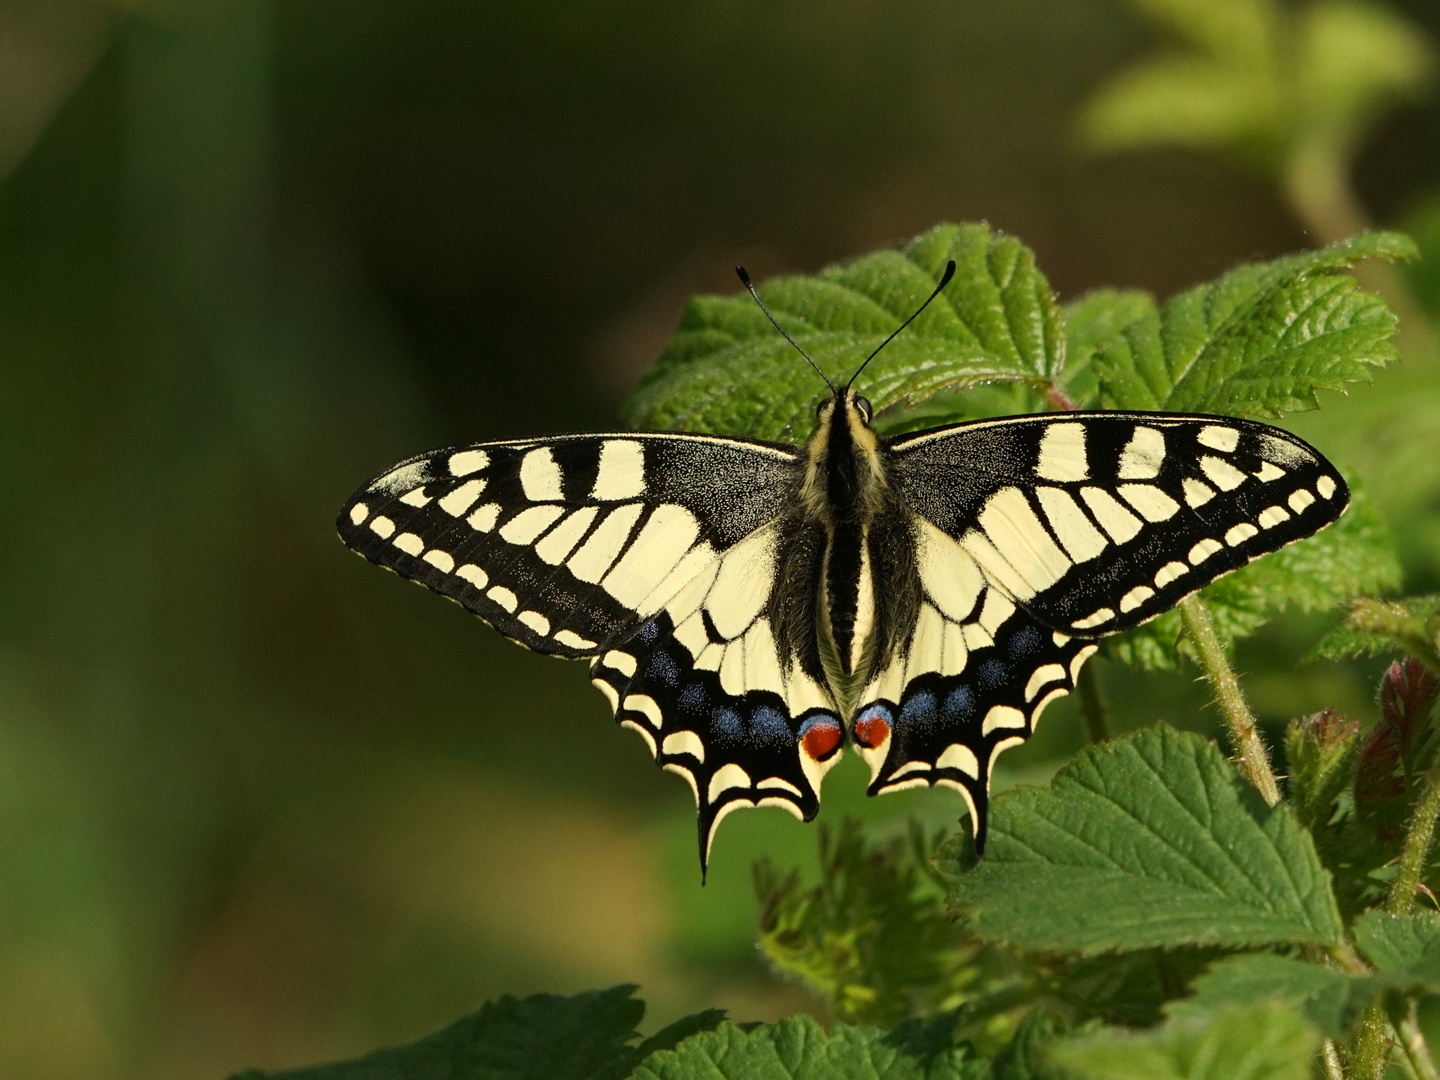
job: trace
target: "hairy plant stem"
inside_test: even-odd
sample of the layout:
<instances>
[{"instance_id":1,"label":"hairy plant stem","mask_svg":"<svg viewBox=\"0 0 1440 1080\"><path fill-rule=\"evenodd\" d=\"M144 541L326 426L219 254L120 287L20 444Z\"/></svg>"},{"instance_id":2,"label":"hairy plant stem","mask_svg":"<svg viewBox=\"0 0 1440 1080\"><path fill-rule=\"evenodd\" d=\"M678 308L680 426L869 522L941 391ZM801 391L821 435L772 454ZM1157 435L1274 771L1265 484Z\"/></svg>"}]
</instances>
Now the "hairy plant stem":
<instances>
[{"instance_id":1,"label":"hairy plant stem","mask_svg":"<svg viewBox=\"0 0 1440 1080\"><path fill-rule=\"evenodd\" d=\"M1440 761L1434 761L1422 776L1421 795L1406 833L1401 855L1399 871L1393 882L1384 908L1391 914L1402 915L1409 914L1421 880L1424 863L1432 842L1437 817L1440 813Z\"/></svg>"},{"instance_id":2,"label":"hairy plant stem","mask_svg":"<svg viewBox=\"0 0 1440 1080\"><path fill-rule=\"evenodd\" d=\"M1350 1039L1346 1059L1351 1080L1380 1080L1389 1058L1388 1035L1388 1025L1383 1003L1375 1001L1365 1008L1354 1035Z\"/></svg>"},{"instance_id":3,"label":"hairy plant stem","mask_svg":"<svg viewBox=\"0 0 1440 1080\"><path fill-rule=\"evenodd\" d=\"M1080 713L1086 725L1090 743L1101 743L1109 740L1109 736L1105 705L1100 693L1099 683L1092 663L1082 667L1077 684Z\"/></svg>"},{"instance_id":4,"label":"hairy plant stem","mask_svg":"<svg viewBox=\"0 0 1440 1080\"><path fill-rule=\"evenodd\" d=\"M1405 1012L1394 1024L1398 1035L1400 1045L1411 1067L1419 1080L1440 1080L1440 1073L1430 1052L1427 1041L1418 1021L1416 1000L1412 999L1405 1004Z\"/></svg>"},{"instance_id":5,"label":"hairy plant stem","mask_svg":"<svg viewBox=\"0 0 1440 1080\"><path fill-rule=\"evenodd\" d=\"M1210 616L1198 596L1191 595L1180 602L1179 607L1186 633L1194 646L1223 713L1239 758L1239 770L1251 781L1269 806L1276 806L1281 798L1277 781L1269 760L1267 750L1216 633Z\"/></svg>"},{"instance_id":6,"label":"hairy plant stem","mask_svg":"<svg viewBox=\"0 0 1440 1080\"><path fill-rule=\"evenodd\" d=\"M1346 1080L1338 1051L1333 1040L1326 1039L1322 1046L1321 1058L1325 1080Z\"/></svg>"}]
</instances>

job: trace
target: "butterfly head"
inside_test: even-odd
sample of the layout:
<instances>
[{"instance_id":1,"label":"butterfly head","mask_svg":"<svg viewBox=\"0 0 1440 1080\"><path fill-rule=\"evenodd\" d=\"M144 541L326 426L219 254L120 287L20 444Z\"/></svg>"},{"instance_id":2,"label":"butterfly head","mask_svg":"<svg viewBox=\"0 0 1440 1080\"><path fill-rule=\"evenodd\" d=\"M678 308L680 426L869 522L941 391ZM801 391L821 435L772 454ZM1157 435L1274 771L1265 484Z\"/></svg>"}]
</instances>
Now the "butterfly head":
<instances>
[{"instance_id":1,"label":"butterfly head","mask_svg":"<svg viewBox=\"0 0 1440 1080\"><path fill-rule=\"evenodd\" d=\"M871 425L873 412L871 403L850 386L836 388L817 403L815 430L807 446L808 470L804 489L806 501L817 516L826 517L837 511L846 513L859 505L873 502L884 483L884 470L880 455L881 442Z\"/></svg>"}]
</instances>

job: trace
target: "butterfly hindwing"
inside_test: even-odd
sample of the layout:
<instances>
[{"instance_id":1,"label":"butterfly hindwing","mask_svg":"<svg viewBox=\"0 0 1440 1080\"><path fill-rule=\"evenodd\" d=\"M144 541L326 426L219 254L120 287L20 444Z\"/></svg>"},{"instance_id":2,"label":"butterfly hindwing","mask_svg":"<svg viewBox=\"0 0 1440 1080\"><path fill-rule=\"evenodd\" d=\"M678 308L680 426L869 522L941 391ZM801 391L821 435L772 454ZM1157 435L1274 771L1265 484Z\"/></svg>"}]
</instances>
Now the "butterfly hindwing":
<instances>
[{"instance_id":1,"label":"butterfly hindwing","mask_svg":"<svg viewBox=\"0 0 1440 1080\"><path fill-rule=\"evenodd\" d=\"M778 649L771 622L779 531L776 522L763 526L717 557L628 638L607 651L592 664L592 678L612 702L618 722L639 732L662 767L683 775L694 789L699 815L702 867L716 826L733 808L775 804L809 821L818 809L820 780L838 756L844 732L829 692Z\"/></svg>"},{"instance_id":2,"label":"butterfly hindwing","mask_svg":"<svg viewBox=\"0 0 1440 1080\"><path fill-rule=\"evenodd\" d=\"M676 589L710 560L782 510L793 483L795 450L742 440L638 434L577 436L453 447L406 460L370 482L347 502L337 522L343 540L360 554L457 601L508 636L537 651L575 658L594 656L608 641L629 632L668 599L664 589Z\"/></svg>"},{"instance_id":3,"label":"butterfly hindwing","mask_svg":"<svg viewBox=\"0 0 1440 1080\"><path fill-rule=\"evenodd\" d=\"M1348 490L1339 473L1302 440L1268 425L1230 418L1164 414L1074 413L962 425L895 441L894 474L910 508L960 544L990 580L1050 629L1088 637L1124 630L1150 619L1216 578L1335 521L1348 504Z\"/></svg>"},{"instance_id":4,"label":"butterfly hindwing","mask_svg":"<svg viewBox=\"0 0 1440 1080\"><path fill-rule=\"evenodd\" d=\"M868 794L876 795L918 786L942 785L961 791L970 808L978 852L984 849L990 773L997 754L1030 738L1045 706L1073 689L1082 663L1097 650L1094 641L1057 632L1043 625L988 579L964 549L922 519L915 521L923 596L913 632L887 665L868 679L852 722L852 738L873 772Z\"/></svg>"}]
</instances>

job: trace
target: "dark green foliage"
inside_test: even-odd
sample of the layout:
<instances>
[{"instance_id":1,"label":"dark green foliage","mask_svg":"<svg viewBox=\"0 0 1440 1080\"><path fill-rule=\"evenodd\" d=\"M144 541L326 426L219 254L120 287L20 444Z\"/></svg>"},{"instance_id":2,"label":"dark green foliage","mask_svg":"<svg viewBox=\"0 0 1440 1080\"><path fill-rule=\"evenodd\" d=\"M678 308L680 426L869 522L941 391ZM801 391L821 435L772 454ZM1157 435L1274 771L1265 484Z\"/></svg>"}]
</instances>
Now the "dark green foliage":
<instances>
[{"instance_id":1,"label":"dark green foliage","mask_svg":"<svg viewBox=\"0 0 1440 1080\"><path fill-rule=\"evenodd\" d=\"M1328 709L1300 720L1292 720L1287 731L1286 746L1290 772L1288 798L1301 824L1312 831L1329 823L1335 814L1337 802L1353 782L1355 761L1362 745L1359 726Z\"/></svg>"},{"instance_id":2,"label":"dark green foliage","mask_svg":"<svg viewBox=\"0 0 1440 1080\"><path fill-rule=\"evenodd\" d=\"M1320 1041L1318 1033L1290 1008L1274 1003L1257 1007L1237 1007L1204 1016L1175 1018L1157 1030L1138 1033L1101 1031L1058 1046L1051 1051L1051 1059L1077 1080L1309 1080L1311 1063Z\"/></svg>"},{"instance_id":3,"label":"dark green foliage","mask_svg":"<svg viewBox=\"0 0 1440 1080\"><path fill-rule=\"evenodd\" d=\"M1437 742L1431 717L1436 701L1436 677L1416 659L1391 664L1380 686L1381 720L1362 738L1351 727L1331 718L1314 717L1290 731L1291 770L1298 780L1297 809L1306 815L1322 860L1334 876L1336 894L1342 910L1351 914L1378 900L1388 886L1389 866L1402 841L1424 773L1434 759ZM1322 807L1327 794L1336 812L1327 814ZM1329 772L1318 771L1328 761Z\"/></svg>"},{"instance_id":4,"label":"dark green foliage","mask_svg":"<svg viewBox=\"0 0 1440 1080\"><path fill-rule=\"evenodd\" d=\"M519 999L508 996L486 1004L481 1010L418 1042L396 1049L382 1050L355 1061L267 1074L251 1072L235 1080L414 1080L616 1080L630 1075L639 1063L653 1051L667 1050L688 1036L715 1028L724 1018L723 1010L712 1010L678 1021L637 1047L635 1029L645 1013L645 1003L632 997L635 986L621 986L567 997L545 994Z\"/></svg>"},{"instance_id":5,"label":"dark green foliage","mask_svg":"<svg viewBox=\"0 0 1440 1080\"><path fill-rule=\"evenodd\" d=\"M931 839L914 825L909 836L875 847L867 847L857 822L849 818L835 835L823 825L820 832L821 880L814 888L803 888L797 871L781 879L767 860L755 867L755 888L761 904L759 939L760 949L779 972L806 983L827 999L835 1016L846 1021L894 1024L917 1011L934 1012L948 1004L957 1004L967 988L981 978L984 961L974 943L965 943L943 905L943 891L927 861L943 835Z\"/></svg>"}]
</instances>

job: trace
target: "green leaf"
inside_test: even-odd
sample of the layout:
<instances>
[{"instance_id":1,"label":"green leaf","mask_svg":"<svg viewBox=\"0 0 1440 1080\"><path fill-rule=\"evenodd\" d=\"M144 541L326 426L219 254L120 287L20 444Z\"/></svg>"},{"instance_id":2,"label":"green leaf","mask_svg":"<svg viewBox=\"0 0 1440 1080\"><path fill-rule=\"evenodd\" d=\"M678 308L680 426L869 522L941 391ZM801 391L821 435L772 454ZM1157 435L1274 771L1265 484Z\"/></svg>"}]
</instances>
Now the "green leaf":
<instances>
[{"instance_id":1,"label":"green leaf","mask_svg":"<svg viewBox=\"0 0 1440 1080\"><path fill-rule=\"evenodd\" d=\"M808 1016L801 1015L747 1032L730 1023L686 1040L674 1050L653 1054L633 1073L632 1080L899 1080L988 1080L990 1063L975 1056L968 1047L939 1048L907 1046L905 1039L877 1029L836 1024L827 1032Z\"/></svg>"},{"instance_id":2,"label":"green leaf","mask_svg":"<svg viewBox=\"0 0 1440 1080\"><path fill-rule=\"evenodd\" d=\"M1392 601L1364 598L1354 602L1343 624L1324 638L1313 650L1312 657L1338 659L1356 656L1393 654L1397 652L1407 652L1422 660L1434 671L1440 674L1440 593Z\"/></svg>"},{"instance_id":3,"label":"green leaf","mask_svg":"<svg viewBox=\"0 0 1440 1080\"><path fill-rule=\"evenodd\" d=\"M1375 369L1394 359L1395 317L1381 297L1365 292L1343 270L1365 258L1413 258L1416 250L1412 240L1398 233L1368 233L1320 250L1235 269L1214 282L1193 288L1169 300L1159 313L1134 321L1096 357L1095 366L1104 407L1271 417L1318 406L1318 390L1339 390L1351 382L1369 381Z\"/></svg>"},{"instance_id":4,"label":"green leaf","mask_svg":"<svg viewBox=\"0 0 1440 1080\"><path fill-rule=\"evenodd\" d=\"M1046 1052L1056 1040L1070 1032L1070 1026L1063 1016L1040 1006L1029 1012L1019 1026L1010 1045L994 1058L993 1080L1045 1080L1054 1075L1045 1059Z\"/></svg>"},{"instance_id":5,"label":"green leaf","mask_svg":"<svg viewBox=\"0 0 1440 1080\"><path fill-rule=\"evenodd\" d=\"M1392 103L1419 98L1433 80L1436 64L1433 46L1413 24L1381 4L1338 0L1318 0L1299 14L1295 60L1296 136L1342 154L1352 154L1376 116Z\"/></svg>"},{"instance_id":6,"label":"green leaf","mask_svg":"<svg viewBox=\"0 0 1440 1080\"><path fill-rule=\"evenodd\" d=\"M676 1020L642 1042L636 1050L637 1056L641 1060L652 1053L664 1050L672 1050L686 1039L699 1033L714 1030L726 1019L726 1009L711 1008Z\"/></svg>"},{"instance_id":7,"label":"green leaf","mask_svg":"<svg viewBox=\"0 0 1440 1080\"><path fill-rule=\"evenodd\" d=\"M1224 150L1275 143L1283 124L1269 70L1239 71L1234 67L1198 55L1148 57L1113 77L1088 103L1080 115L1081 140L1090 150L1101 153L1166 145L1212 150Z\"/></svg>"},{"instance_id":8,"label":"green leaf","mask_svg":"<svg viewBox=\"0 0 1440 1080\"><path fill-rule=\"evenodd\" d=\"M1255 1007L1235 1008L1204 1017L1190 1016L1175 1019L1152 1031L1131 1034L1110 1030L1061 1043L1052 1049L1050 1057L1078 1080L1308 1080L1320 1040L1319 1034L1293 1009L1277 1002Z\"/></svg>"},{"instance_id":9,"label":"green leaf","mask_svg":"<svg viewBox=\"0 0 1440 1080\"><path fill-rule=\"evenodd\" d=\"M1252 955L1229 958L1218 962L1192 984L1192 996L1171 1003L1166 1011L1173 1017L1201 1017L1233 1006L1252 1006L1257 1002L1277 1001L1299 1010L1328 1037L1339 1038L1347 1031L1367 1005L1386 988L1386 980L1355 976L1340 970L1273 955Z\"/></svg>"},{"instance_id":10,"label":"green leaf","mask_svg":"<svg viewBox=\"0 0 1440 1080\"><path fill-rule=\"evenodd\" d=\"M994 799L986 856L968 868L957 843L943 848L939 861L950 882L949 899L973 936L1029 949L1093 953L1196 944L1240 947L1285 942L1339 942L1344 932L1329 884L1311 841L1288 807L1265 808L1212 744L1195 735L1157 725L1120 741L1086 747L1045 789L1019 787Z\"/></svg>"},{"instance_id":11,"label":"green leaf","mask_svg":"<svg viewBox=\"0 0 1440 1080\"><path fill-rule=\"evenodd\" d=\"M1292 13L1272 0L1135 0L1135 6L1190 46L1141 59L1103 85L1081 113L1081 135L1091 149L1102 152L1165 145L1228 151L1291 180L1319 160L1328 171L1341 170L1377 118L1397 102L1418 98L1433 79L1436 61L1431 44L1416 26L1380 4L1340 0L1317 0Z\"/></svg>"},{"instance_id":12,"label":"green leaf","mask_svg":"<svg viewBox=\"0 0 1440 1080\"><path fill-rule=\"evenodd\" d=\"M1099 389L1092 366L1093 357L1129 326L1155 312L1155 302L1150 294L1139 290L1096 289L1065 305L1066 367L1061 380L1076 407L1092 408Z\"/></svg>"},{"instance_id":13,"label":"green leaf","mask_svg":"<svg viewBox=\"0 0 1440 1080\"><path fill-rule=\"evenodd\" d=\"M1271 553L1212 583L1199 593L1212 617L1219 637L1227 645L1254 632L1281 611L1292 608L1305 612L1328 610L1357 595L1385 591L1399 584L1401 573L1391 533L1365 490L1352 484L1352 505L1337 522L1311 537ZM1183 639L1180 613L1172 610L1145 624L1105 642L1105 654L1128 664L1150 670L1171 670L1177 666L1179 654L1193 655L1188 641Z\"/></svg>"},{"instance_id":14,"label":"green leaf","mask_svg":"<svg viewBox=\"0 0 1440 1080\"><path fill-rule=\"evenodd\" d=\"M669 1044L693 1033L715 1027L723 1018L723 1012L715 1009L675 1023L640 1048L630 1045L637 1036L635 1029L645 1011L644 1003L633 998L634 986L619 986L568 997L545 994L519 999L509 996L485 1004L478 1012L408 1046L381 1050L356 1060L273 1073L248 1072L235 1080L452 1080L466 1076L491 1080L621 1080L639 1063L646 1048Z\"/></svg>"},{"instance_id":15,"label":"green leaf","mask_svg":"<svg viewBox=\"0 0 1440 1080\"><path fill-rule=\"evenodd\" d=\"M940 392L996 380L1047 384L1060 377L1065 361L1061 313L1029 249L1015 239L973 225L941 225L915 239L903 253L879 252L810 277L779 278L765 282L757 289L780 323L832 378L842 381L931 293L949 258L957 262L956 276L937 300L864 371L863 390L878 411L904 403L922 402ZM733 297L699 297L687 306L675 336L627 404L626 417L637 426L794 440L807 436L813 423L813 405L824 388L812 370L779 335L744 291Z\"/></svg>"},{"instance_id":16,"label":"green leaf","mask_svg":"<svg viewBox=\"0 0 1440 1080\"><path fill-rule=\"evenodd\" d=\"M1292 720L1287 729L1286 742L1289 767L1288 799L1302 825L1313 832L1330 821L1334 815L1337 801L1351 782L1362 742L1358 724L1347 721L1331 708L1304 718Z\"/></svg>"},{"instance_id":17,"label":"green leaf","mask_svg":"<svg viewBox=\"0 0 1440 1080\"><path fill-rule=\"evenodd\" d=\"M1371 909L1361 914L1354 924L1353 931L1356 945L1381 973L1402 974L1424 971L1432 980L1440 971L1440 915L1428 912L1405 915L1393 915L1378 909Z\"/></svg>"}]
</instances>

